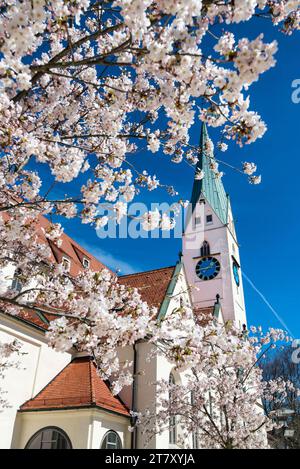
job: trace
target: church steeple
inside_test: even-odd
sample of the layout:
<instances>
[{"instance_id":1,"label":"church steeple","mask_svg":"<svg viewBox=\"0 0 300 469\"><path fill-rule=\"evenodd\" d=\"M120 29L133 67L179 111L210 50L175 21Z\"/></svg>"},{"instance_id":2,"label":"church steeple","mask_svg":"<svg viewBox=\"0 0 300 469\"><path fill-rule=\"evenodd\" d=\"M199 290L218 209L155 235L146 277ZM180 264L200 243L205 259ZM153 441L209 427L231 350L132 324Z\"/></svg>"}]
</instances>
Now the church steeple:
<instances>
[{"instance_id":1,"label":"church steeple","mask_svg":"<svg viewBox=\"0 0 300 469\"><path fill-rule=\"evenodd\" d=\"M214 156L213 145L208 135L205 122L201 130L201 134L199 152L192 192L182 243L182 258L189 285L191 289L191 295L193 306L197 311L202 309L215 308L215 299L217 294L224 321L231 320L240 328L246 323L246 318L238 243L236 237L234 221L229 198L226 194L217 166L217 162ZM200 173L200 177L196 176Z\"/></svg>"},{"instance_id":2,"label":"church steeple","mask_svg":"<svg viewBox=\"0 0 300 469\"><path fill-rule=\"evenodd\" d=\"M217 163L214 157L212 147L212 143L208 135L206 124L203 122L201 132L199 150L199 157L197 162L193 187L191 199L192 213L194 212L197 203L199 202L200 196L207 200L212 208L219 218L224 225L228 222L228 216L229 200L224 188L221 178L216 175L216 172L213 167ZM201 179L197 179L197 175L200 171L204 173L204 177Z\"/></svg>"}]
</instances>

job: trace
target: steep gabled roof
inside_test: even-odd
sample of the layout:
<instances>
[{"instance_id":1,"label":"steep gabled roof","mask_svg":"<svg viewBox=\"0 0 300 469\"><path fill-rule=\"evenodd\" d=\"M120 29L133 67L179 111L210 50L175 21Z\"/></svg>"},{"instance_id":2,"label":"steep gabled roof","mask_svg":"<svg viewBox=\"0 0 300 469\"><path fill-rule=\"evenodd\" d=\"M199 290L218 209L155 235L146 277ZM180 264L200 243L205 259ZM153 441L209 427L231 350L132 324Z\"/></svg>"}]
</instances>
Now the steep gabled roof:
<instances>
[{"instance_id":1,"label":"steep gabled roof","mask_svg":"<svg viewBox=\"0 0 300 469\"><path fill-rule=\"evenodd\" d=\"M147 302L149 306L157 307L159 310L164 300L175 270L175 266L171 266L154 270L147 271L123 276L119 277L119 283L124 285L133 287L138 289L143 301Z\"/></svg>"},{"instance_id":2,"label":"steep gabled roof","mask_svg":"<svg viewBox=\"0 0 300 469\"><path fill-rule=\"evenodd\" d=\"M98 376L95 364L90 357L81 357L74 359L57 375L33 398L27 401L20 407L20 411L56 410L72 408L77 408L96 407L126 416L129 416L129 411L119 397L113 395L108 385Z\"/></svg>"},{"instance_id":3,"label":"steep gabled roof","mask_svg":"<svg viewBox=\"0 0 300 469\"><path fill-rule=\"evenodd\" d=\"M49 261L55 263L61 263L64 256L65 257L70 260L70 275L75 276L84 270L83 259L86 258L89 262L89 268L93 271L98 271L104 268L109 269L94 256L64 232L61 237L59 246L47 238L46 234L50 227L50 221L42 215L39 215L35 224L37 240L40 244L51 248L51 252ZM2 215L5 221L9 221L9 214L3 211Z\"/></svg>"},{"instance_id":4,"label":"steep gabled roof","mask_svg":"<svg viewBox=\"0 0 300 469\"><path fill-rule=\"evenodd\" d=\"M37 234L40 242L49 244L51 248L52 254L51 260L57 263L61 263L64 256L70 260L70 275L76 276L82 271L84 270L83 263L83 259L86 258L89 262L89 268L93 271L97 271L108 268L94 256L66 234L67 233L63 233L60 239L61 243L59 247L55 244L46 238L45 233L50 226L50 222L43 216L39 216L39 221L37 227Z\"/></svg>"},{"instance_id":5,"label":"steep gabled roof","mask_svg":"<svg viewBox=\"0 0 300 469\"><path fill-rule=\"evenodd\" d=\"M221 178L217 178L210 166L212 162L216 162L214 156L209 144L210 140L208 134L206 124L203 122L202 127L200 141L200 154L196 168L196 173L201 170L204 172L204 177L200 180L195 179L194 181L191 199L192 210L190 211L193 213L200 198L203 197L208 202L223 224L227 224L229 202Z\"/></svg>"},{"instance_id":6,"label":"steep gabled roof","mask_svg":"<svg viewBox=\"0 0 300 469\"><path fill-rule=\"evenodd\" d=\"M89 261L89 268L95 272L102 270L104 268L109 269L94 256L64 232L60 238L61 244L58 246L48 239L46 235L47 230L50 228L50 223L48 219L41 215L39 215L36 224L36 229L37 239L40 244L51 248L51 253L49 259L50 262L55 263L61 263L64 257L70 261L70 269L69 273L71 276L75 276L84 271L83 260L86 259ZM31 325L43 330L48 330L48 325L40 318L39 318L36 312L23 309L18 314L15 319L22 321L27 324ZM48 313L42 314L46 320L50 321L57 318L54 314ZM2 215L5 221L9 221L9 214L3 211Z\"/></svg>"}]
</instances>

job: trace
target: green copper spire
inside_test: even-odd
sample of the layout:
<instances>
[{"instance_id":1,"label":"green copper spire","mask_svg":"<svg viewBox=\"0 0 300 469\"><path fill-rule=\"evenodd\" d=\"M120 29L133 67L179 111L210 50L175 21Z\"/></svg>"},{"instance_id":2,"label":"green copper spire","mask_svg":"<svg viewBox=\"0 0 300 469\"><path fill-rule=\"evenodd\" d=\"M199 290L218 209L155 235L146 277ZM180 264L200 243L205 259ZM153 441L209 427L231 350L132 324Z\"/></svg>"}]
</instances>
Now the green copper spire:
<instances>
[{"instance_id":1,"label":"green copper spire","mask_svg":"<svg viewBox=\"0 0 300 469\"><path fill-rule=\"evenodd\" d=\"M204 122L202 125L200 141L200 154L196 168L196 175L201 169L204 173L204 177L200 180L195 179L194 181L191 199L192 210L191 211L193 214L197 203L202 196L210 205L223 224L227 224L229 200L224 188L221 178L216 177L215 173L210 166L215 160L213 153L209 148L208 144L209 140L206 124Z\"/></svg>"}]
</instances>

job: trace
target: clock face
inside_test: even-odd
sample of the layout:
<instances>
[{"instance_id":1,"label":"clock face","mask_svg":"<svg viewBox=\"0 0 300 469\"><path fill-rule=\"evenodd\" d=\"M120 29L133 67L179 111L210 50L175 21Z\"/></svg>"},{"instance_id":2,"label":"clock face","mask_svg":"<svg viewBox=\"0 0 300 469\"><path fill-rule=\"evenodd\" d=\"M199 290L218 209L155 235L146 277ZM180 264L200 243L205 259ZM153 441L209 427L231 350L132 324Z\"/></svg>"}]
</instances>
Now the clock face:
<instances>
[{"instance_id":1,"label":"clock face","mask_svg":"<svg viewBox=\"0 0 300 469\"><path fill-rule=\"evenodd\" d=\"M238 287L240 285L239 268L236 262L233 262L233 271L234 279Z\"/></svg>"},{"instance_id":2,"label":"clock face","mask_svg":"<svg viewBox=\"0 0 300 469\"><path fill-rule=\"evenodd\" d=\"M196 268L196 273L199 278L203 280L210 280L216 277L220 271L220 264L218 260L216 258L212 257L204 257L197 263Z\"/></svg>"}]
</instances>

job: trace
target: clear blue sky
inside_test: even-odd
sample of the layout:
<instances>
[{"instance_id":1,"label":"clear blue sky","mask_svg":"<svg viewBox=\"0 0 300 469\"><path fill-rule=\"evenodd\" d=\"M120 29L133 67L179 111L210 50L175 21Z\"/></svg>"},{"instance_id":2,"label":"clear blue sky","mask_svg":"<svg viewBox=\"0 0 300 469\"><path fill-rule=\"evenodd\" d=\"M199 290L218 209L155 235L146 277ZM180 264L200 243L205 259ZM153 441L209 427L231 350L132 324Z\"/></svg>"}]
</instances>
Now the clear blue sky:
<instances>
[{"instance_id":1,"label":"clear blue sky","mask_svg":"<svg viewBox=\"0 0 300 469\"><path fill-rule=\"evenodd\" d=\"M238 26L239 34L255 38L263 29L267 40L277 39L279 43L279 51L276 56L278 65L266 73L250 89L252 109L260 113L268 126L268 131L263 139L241 149L231 142L228 152L222 155L230 164L239 165L241 161L256 161L263 179L260 186L250 186L244 177L226 168L222 168L226 174L223 180L226 190L230 193L236 224L243 270L270 303L286 324L295 337L300 337L299 304L298 300L300 252L299 248L300 212L299 206L300 192L298 172L300 124L300 105L293 104L291 98L292 91L291 84L294 79L300 78L299 45L300 33L288 37L278 32L261 18L249 24ZM110 239L100 240L93 229L76 221L68 221L64 223L67 233L114 269L119 267L123 273L152 269L175 264L181 247L181 239ZM189 198L193 181L193 170L187 165L169 165L166 155L154 156L141 153L135 161L141 170L146 167L154 170L160 180L167 183L172 178L178 191L184 200ZM270 309L244 279L244 286L249 324L277 327L281 326ZM160 202L169 200L162 190L140 195L139 200L147 202L154 201ZM200 123L196 122L192 134L192 143L196 144L199 139ZM217 131L209 129L210 136L217 142L218 138Z\"/></svg>"}]
</instances>

